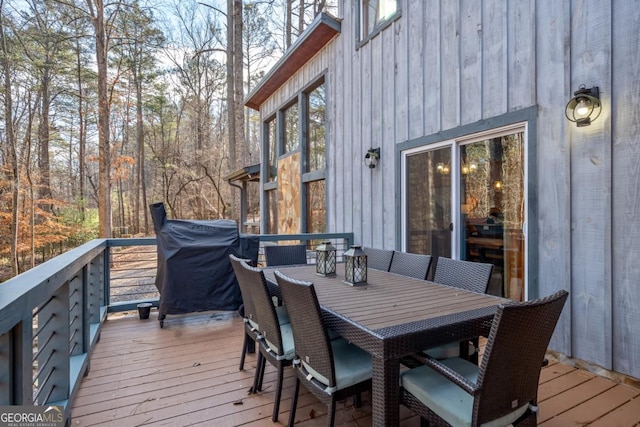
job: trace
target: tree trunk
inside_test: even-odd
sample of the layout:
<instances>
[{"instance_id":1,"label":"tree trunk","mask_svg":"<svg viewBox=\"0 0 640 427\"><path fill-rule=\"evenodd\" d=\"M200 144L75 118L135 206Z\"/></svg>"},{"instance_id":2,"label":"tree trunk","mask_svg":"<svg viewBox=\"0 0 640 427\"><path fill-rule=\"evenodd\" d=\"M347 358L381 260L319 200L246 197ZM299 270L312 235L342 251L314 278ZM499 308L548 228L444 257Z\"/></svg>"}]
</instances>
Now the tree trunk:
<instances>
[{"instance_id":1,"label":"tree trunk","mask_svg":"<svg viewBox=\"0 0 640 427\"><path fill-rule=\"evenodd\" d=\"M292 22L292 0L286 0L285 33L285 50L291 46L292 42L292 36L291 32Z\"/></svg>"},{"instance_id":2,"label":"tree trunk","mask_svg":"<svg viewBox=\"0 0 640 427\"><path fill-rule=\"evenodd\" d=\"M146 207L147 200L146 193L146 185L144 177L145 165L144 131L143 114L142 85L141 74L136 66L134 69L134 83L136 90L136 131L137 149L138 158L136 164L136 198L134 210L135 232L140 233L140 212L142 212L144 220L144 232L146 236L149 232L149 224L148 213Z\"/></svg>"},{"instance_id":3,"label":"tree trunk","mask_svg":"<svg viewBox=\"0 0 640 427\"><path fill-rule=\"evenodd\" d=\"M40 118L38 126L38 135L39 151L38 166L40 177L39 196L43 199L49 199L51 196L50 179L50 165L49 156L50 134L50 122L49 113L51 100L50 91L50 70L46 66L42 71L40 82ZM42 205L46 210L50 210L52 206L49 202Z\"/></svg>"},{"instance_id":4,"label":"tree trunk","mask_svg":"<svg viewBox=\"0 0 640 427\"><path fill-rule=\"evenodd\" d=\"M12 184L11 210L12 212L10 244L10 258L12 272L12 276L16 276L19 272L18 255L17 251L18 243L18 208L20 185L20 181L16 143L15 131L13 121L13 102L12 95L10 54L4 30L4 1L0 0L0 31L2 55L2 64L4 75L4 90L5 128L8 156L10 167L9 179Z\"/></svg>"},{"instance_id":5,"label":"tree trunk","mask_svg":"<svg viewBox=\"0 0 640 427\"><path fill-rule=\"evenodd\" d=\"M30 268L35 268L35 201L36 199L33 180L31 174L31 166L29 160L31 156L32 138L31 139L32 132L34 113L35 108L32 108L31 99L31 95L30 92L27 96L27 104L29 107L29 111L26 134L25 137L25 173L29 191L29 214L30 236Z\"/></svg>"},{"instance_id":6,"label":"tree trunk","mask_svg":"<svg viewBox=\"0 0 640 427\"><path fill-rule=\"evenodd\" d=\"M79 196L78 194L81 221L84 222L85 218L85 192L84 185L85 165L84 161L85 155L85 129L84 110L83 106L85 102L83 89L81 55L82 54L80 46L79 38L76 39L76 65L77 79L78 101L79 132L78 137L79 150L78 157L79 166L78 170L79 188Z\"/></svg>"},{"instance_id":7,"label":"tree trunk","mask_svg":"<svg viewBox=\"0 0 640 427\"><path fill-rule=\"evenodd\" d=\"M227 74L226 78L227 88L227 104L228 126L228 163L229 171L235 170L236 166L236 152L235 129L235 112L233 107L234 101L234 45L233 41L234 37L234 0L227 0L227 57L226 70Z\"/></svg>"},{"instance_id":8,"label":"tree trunk","mask_svg":"<svg viewBox=\"0 0 640 427\"><path fill-rule=\"evenodd\" d=\"M111 156L109 136L109 115L110 111L107 86L107 38L105 24L103 0L87 0L88 7L92 12L92 22L95 31L96 47L96 59L98 71L98 117L99 171L98 196L99 236L107 239L112 236L110 191L111 187L110 173L111 169Z\"/></svg>"},{"instance_id":9,"label":"tree trunk","mask_svg":"<svg viewBox=\"0 0 640 427\"><path fill-rule=\"evenodd\" d=\"M304 0L300 0L299 7L298 26L297 33L298 37L303 31L304 29L304 24L305 6L305 2Z\"/></svg>"},{"instance_id":10,"label":"tree trunk","mask_svg":"<svg viewBox=\"0 0 640 427\"><path fill-rule=\"evenodd\" d=\"M235 138L236 149L239 151L236 157L238 163L235 166L234 170L248 165L249 151L245 140L244 123L244 84L243 71L244 67L243 58L243 48L242 44L243 24L242 20L243 16L243 4L242 0L234 0L234 70L234 92Z\"/></svg>"}]
</instances>

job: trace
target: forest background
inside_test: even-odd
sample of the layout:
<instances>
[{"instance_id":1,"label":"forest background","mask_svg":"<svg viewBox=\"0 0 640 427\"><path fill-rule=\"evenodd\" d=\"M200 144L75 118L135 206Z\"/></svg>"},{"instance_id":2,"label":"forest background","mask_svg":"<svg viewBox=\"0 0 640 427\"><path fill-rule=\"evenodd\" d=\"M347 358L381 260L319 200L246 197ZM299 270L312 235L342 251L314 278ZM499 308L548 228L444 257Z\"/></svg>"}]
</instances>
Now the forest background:
<instances>
[{"instance_id":1,"label":"forest background","mask_svg":"<svg viewBox=\"0 0 640 427\"><path fill-rule=\"evenodd\" d=\"M336 15L337 0L94 0L0 0L0 257L0 282L60 253L97 237L146 236L154 234L147 205L163 200L171 217L197 219L238 218L239 196L223 178L234 170L260 162L260 116L244 108L244 97L322 10ZM249 196L254 207L258 205L258 191Z\"/></svg>"}]
</instances>

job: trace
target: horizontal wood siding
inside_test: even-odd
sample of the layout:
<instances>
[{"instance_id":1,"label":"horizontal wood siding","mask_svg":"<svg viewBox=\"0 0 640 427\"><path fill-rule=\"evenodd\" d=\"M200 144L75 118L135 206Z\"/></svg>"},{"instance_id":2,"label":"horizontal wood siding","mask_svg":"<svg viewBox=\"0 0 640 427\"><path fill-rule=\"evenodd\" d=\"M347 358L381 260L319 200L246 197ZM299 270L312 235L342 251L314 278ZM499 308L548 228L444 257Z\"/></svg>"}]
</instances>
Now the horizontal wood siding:
<instances>
[{"instance_id":1,"label":"horizontal wood siding","mask_svg":"<svg viewBox=\"0 0 640 427\"><path fill-rule=\"evenodd\" d=\"M573 0L567 3L548 0L487 0L482 1L402 0L400 16L363 45L356 40L356 2L345 2L341 33L263 105L263 117L269 116L324 70L328 70L329 134L329 231L354 231L356 243L395 249L400 227L400 144L415 146L424 140L435 141L458 129L490 128L493 119L533 107L538 114L531 146L537 157L537 170L528 170L537 199L531 201L529 223L538 228L537 255L540 260L529 277L538 278L533 294L545 295L563 287L572 293L551 345L554 349L599 366L640 378L640 336L634 330L640 322L640 262L640 231L637 225L640 208L640 113L639 52L640 14L635 0ZM564 117L564 106L580 84L601 87L603 114L589 127L578 128ZM370 171L362 161L369 147L381 147L380 166Z\"/></svg>"}]
</instances>

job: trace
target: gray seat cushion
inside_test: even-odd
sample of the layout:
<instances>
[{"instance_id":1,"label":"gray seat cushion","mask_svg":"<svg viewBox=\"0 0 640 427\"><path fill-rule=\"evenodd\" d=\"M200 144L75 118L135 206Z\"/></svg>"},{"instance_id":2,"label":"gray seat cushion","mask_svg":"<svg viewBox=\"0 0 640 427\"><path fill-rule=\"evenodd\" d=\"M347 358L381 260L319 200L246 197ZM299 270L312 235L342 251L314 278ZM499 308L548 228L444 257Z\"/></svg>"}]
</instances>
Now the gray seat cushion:
<instances>
[{"instance_id":1,"label":"gray seat cushion","mask_svg":"<svg viewBox=\"0 0 640 427\"><path fill-rule=\"evenodd\" d=\"M278 306L274 309L276 309L276 314L278 318L278 320L281 325L290 323L289 315L284 306ZM246 319L254 330L260 330L259 325L252 317L250 317Z\"/></svg>"},{"instance_id":2,"label":"gray seat cushion","mask_svg":"<svg viewBox=\"0 0 640 427\"><path fill-rule=\"evenodd\" d=\"M336 385L335 389L328 388L327 392L333 392L336 390L340 390L367 380L372 377L372 365L371 356L363 350L345 340L340 338L331 341L334 358L336 381ZM330 381L325 377L316 371L308 364L304 361L301 361L309 373L320 382L328 386Z\"/></svg>"},{"instance_id":3,"label":"gray seat cushion","mask_svg":"<svg viewBox=\"0 0 640 427\"><path fill-rule=\"evenodd\" d=\"M423 352L434 358L439 360L458 357L460 356L460 344L457 342L451 342L446 344L424 350Z\"/></svg>"},{"instance_id":4,"label":"gray seat cushion","mask_svg":"<svg viewBox=\"0 0 640 427\"><path fill-rule=\"evenodd\" d=\"M409 392L439 416L453 426L470 427L473 403L473 397L448 379L426 366L421 366L401 373L401 385ZM477 382L478 372L478 366L460 358L451 358L441 362L472 382ZM505 416L482 425L482 427L488 427L507 426L515 421L528 409L528 402Z\"/></svg>"},{"instance_id":5,"label":"gray seat cushion","mask_svg":"<svg viewBox=\"0 0 640 427\"><path fill-rule=\"evenodd\" d=\"M292 360L294 358L295 354L293 335L290 323L285 324L280 325L283 347L281 356L276 357L276 359L280 360L284 359L288 360ZM267 345L275 354L279 354L278 350L276 345L269 341L268 337L265 337L265 341Z\"/></svg>"},{"instance_id":6,"label":"gray seat cushion","mask_svg":"<svg viewBox=\"0 0 640 427\"><path fill-rule=\"evenodd\" d=\"M276 306L275 308L279 323L282 325L282 324L286 324L290 323L289 315L285 307L283 306Z\"/></svg>"}]
</instances>

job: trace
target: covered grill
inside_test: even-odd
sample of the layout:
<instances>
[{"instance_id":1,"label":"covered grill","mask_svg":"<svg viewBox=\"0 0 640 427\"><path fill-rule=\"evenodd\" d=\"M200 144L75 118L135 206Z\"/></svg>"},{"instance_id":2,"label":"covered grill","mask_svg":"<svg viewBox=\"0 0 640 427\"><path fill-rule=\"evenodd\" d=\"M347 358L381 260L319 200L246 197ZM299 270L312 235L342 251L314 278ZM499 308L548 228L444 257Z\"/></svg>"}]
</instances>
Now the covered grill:
<instances>
[{"instance_id":1,"label":"covered grill","mask_svg":"<svg viewBox=\"0 0 640 427\"><path fill-rule=\"evenodd\" d=\"M157 241L157 267L156 286L160 294L159 307L159 321L162 328L167 314L181 314L193 312L216 310L235 311L242 305L242 297L228 255L233 254L241 258L250 259L255 265L258 255L259 240L257 235L240 235L236 221L228 220L168 220L163 202L150 205Z\"/></svg>"}]
</instances>

